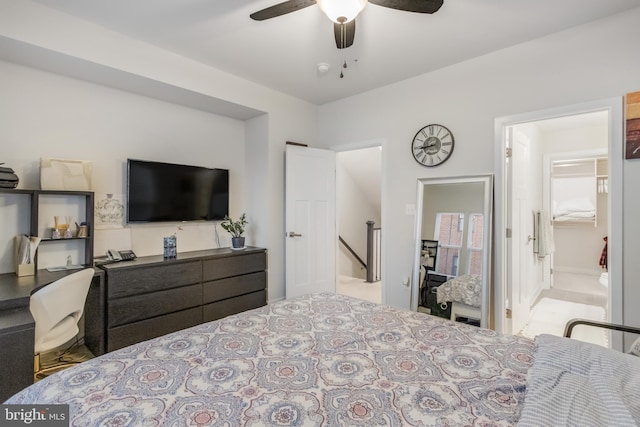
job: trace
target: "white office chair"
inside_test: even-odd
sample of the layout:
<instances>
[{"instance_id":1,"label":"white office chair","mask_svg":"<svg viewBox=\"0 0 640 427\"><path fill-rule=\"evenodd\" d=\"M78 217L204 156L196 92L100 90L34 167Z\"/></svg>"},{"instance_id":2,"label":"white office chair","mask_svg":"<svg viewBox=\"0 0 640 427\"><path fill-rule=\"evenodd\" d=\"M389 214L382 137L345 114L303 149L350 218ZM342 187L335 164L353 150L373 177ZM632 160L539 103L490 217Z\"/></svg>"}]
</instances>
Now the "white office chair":
<instances>
[{"instance_id":1,"label":"white office chair","mask_svg":"<svg viewBox=\"0 0 640 427\"><path fill-rule=\"evenodd\" d=\"M94 269L88 268L64 277L42 288L30 296L30 311L35 320L34 369L34 375L37 377L46 370L59 369L65 364L58 365L45 369L41 369L40 362L40 354L58 347L74 338L79 332L78 323L83 313L87 295L94 273Z\"/></svg>"}]
</instances>

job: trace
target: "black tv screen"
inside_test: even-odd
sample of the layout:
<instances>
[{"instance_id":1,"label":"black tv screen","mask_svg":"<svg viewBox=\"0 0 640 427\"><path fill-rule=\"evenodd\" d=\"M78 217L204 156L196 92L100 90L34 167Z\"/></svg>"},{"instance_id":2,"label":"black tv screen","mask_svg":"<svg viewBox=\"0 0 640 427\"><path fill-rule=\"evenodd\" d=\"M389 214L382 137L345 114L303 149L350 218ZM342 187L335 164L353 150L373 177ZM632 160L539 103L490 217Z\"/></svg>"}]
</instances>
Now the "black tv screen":
<instances>
[{"instance_id":1,"label":"black tv screen","mask_svg":"<svg viewBox=\"0 0 640 427\"><path fill-rule=\"evenodd\" d=\"M160 222L206 220L221 220L228 214L229 198L229 170L156 162L128 159L127 166L128 183L127 188L127 222L131 223L142 222Z\"/></svg>"}]
</instances>

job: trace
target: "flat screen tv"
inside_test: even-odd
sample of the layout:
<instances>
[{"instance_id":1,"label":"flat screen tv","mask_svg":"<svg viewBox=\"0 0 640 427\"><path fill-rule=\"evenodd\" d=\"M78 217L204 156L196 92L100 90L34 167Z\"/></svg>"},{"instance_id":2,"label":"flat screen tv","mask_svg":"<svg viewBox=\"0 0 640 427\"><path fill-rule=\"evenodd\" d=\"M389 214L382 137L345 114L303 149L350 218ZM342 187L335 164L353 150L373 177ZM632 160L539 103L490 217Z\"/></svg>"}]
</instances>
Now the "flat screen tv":
<instances>
[{"instance_id":1,"label":"flat screen tv","mask_svg":"<svg viewBox=\"0 0 640 427\"><path fill-rule=\"evenodd\" d=\"M210 220L221 220L228 214L229 198L229 170L129 159L127 163L127 223L156 222Z\"/></svg>"}]
</instances>

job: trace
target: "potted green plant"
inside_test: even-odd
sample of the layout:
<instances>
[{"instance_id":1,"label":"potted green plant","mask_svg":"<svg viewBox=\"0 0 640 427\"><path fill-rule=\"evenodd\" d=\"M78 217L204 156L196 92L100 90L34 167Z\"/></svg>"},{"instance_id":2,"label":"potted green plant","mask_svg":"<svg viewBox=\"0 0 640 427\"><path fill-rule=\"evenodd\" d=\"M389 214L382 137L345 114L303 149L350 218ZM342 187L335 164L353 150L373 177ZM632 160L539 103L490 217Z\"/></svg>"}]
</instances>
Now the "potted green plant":
<instances>
[{"instance_id":1,"label":"potted green plant","mask_svg":"<svg viewBox=\"0 0 640 427\"><path fill-rule=\"evenodd\" d=\"M246 219L246 215L244 212L237 221L232 220L228 215L226 215L220 225L226 231L231 234L232 238L232 248L237 249L241 249L245 247L245 238L243 235L245 231L245 228L248 223Z\"/></svg>"}]
</instances>

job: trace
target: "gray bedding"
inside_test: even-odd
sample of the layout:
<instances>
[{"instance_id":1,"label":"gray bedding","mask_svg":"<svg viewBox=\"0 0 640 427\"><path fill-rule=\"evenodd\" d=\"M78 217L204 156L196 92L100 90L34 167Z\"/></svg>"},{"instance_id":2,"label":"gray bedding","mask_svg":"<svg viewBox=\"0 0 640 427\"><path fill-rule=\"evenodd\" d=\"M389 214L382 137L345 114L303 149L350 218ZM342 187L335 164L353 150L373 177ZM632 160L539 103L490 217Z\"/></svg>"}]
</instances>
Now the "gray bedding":
<instances>
[{"instance_id":1,"label":"gray bedding","mask_svg":"<svg viewBox=\"0 0 640 427\"><path fill-rule=\"evenodd\" d=\"M530 370L524 406L518 426L577 426L581 427L624 426L635 426L640 424L640 358L618 352L595 345L549 335L541 335L536 338L538 348L535 355L535 362Z\"/></svg>"}]
</instances>

